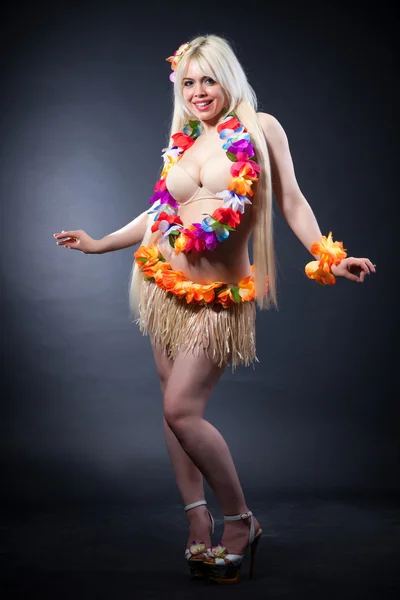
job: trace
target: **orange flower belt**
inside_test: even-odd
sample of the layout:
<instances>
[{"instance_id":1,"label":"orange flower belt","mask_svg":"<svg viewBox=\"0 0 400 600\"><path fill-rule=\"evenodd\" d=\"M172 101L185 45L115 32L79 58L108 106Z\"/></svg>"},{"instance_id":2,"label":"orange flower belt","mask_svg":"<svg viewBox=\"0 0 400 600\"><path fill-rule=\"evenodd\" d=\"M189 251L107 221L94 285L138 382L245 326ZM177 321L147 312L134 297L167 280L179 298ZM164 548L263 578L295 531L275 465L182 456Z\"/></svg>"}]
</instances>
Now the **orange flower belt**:
<instances>
[{"instance_id":1,"label":"orange flower belt","mask_svg":"<svg viewBox=\"0 0 400 600\"><path fill-rule=\"evenodd\" d=\"M219 304L224 308L228 308L233 304L237 304L254 299L255 295L254 275L248 276L235 285L223 282L216 282L209 284L201 284L195 283L186 278L181 271L175 271L159 251L156 242L150 246L140 246L134 254L135 260L146 281L154 282L162 289L175 295L180 299L185 299L187 303L207 306ZM254 274L254 266L251 270Z\"/></svg>"}]
</instances>

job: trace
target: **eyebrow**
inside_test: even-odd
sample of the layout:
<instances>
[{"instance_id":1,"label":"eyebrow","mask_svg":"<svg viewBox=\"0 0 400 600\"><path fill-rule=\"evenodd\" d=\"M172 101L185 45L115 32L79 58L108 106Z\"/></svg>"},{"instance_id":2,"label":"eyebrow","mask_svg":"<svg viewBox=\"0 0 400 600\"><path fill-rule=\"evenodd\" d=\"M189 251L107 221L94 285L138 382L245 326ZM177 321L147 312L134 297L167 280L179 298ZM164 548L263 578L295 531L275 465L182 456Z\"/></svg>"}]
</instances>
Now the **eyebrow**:
<instances>
[{"instance_id":1,"label":"eyebrow","mask_svg":"<svg viewBox=\"0 0 400 600\"><path fill-rule=\"evenodd\" d=\"M203 78L207 78L216 79L213 76L209 75L205 75L201 78L205 79ZM185 81L183 80L189 80L193 81L195 79L191 78L185 77L181 80Z\"/></svg>"}]
</instances>

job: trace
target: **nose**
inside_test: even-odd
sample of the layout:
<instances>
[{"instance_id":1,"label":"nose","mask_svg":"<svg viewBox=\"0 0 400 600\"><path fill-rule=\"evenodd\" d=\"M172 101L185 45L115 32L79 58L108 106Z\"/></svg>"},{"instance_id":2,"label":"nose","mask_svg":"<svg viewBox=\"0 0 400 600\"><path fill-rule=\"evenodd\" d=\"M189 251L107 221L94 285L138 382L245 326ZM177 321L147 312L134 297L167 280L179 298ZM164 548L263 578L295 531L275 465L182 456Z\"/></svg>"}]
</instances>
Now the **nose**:
<instances>
[{"instance_id":1,"label":"nose","mask_svg":"<svg viewBox=\"0 0 400 600\"><path fill-rule=\"evenodd\" d=\"M204 91L202 82L198 82L195 84L194 91L194 96L197 97L205 95L205 91Z\"/></svg>"}]
</instances>

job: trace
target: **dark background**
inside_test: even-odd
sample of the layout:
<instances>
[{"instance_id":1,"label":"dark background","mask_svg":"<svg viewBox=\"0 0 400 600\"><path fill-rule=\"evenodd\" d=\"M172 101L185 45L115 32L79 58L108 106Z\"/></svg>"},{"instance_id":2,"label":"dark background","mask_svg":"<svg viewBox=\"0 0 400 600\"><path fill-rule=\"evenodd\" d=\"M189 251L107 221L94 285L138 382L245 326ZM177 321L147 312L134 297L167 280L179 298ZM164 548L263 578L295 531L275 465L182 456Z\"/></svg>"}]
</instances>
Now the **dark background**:
<instances>
[{"instance_id":1,"label":"dark background","mask_svg":"<svg viewBox=\"0 0 400 600\"><path fill-rule=\"evenodd\" d=\"M395 3L381 2L371 12L362 4L271 2L233 3L151 2L134 5L129 2L12 3L5 12L1 128L2 274L2 419L3 503L7 508L28 510L39 507L100 504L173 506L182 521L180 501L163 439L161 398L148 338L143 338L129 316L128 285L134 248L98 256L66 251L55 244L53 232L81 228L97 239L121 227L145 209L159 172L172 110L172 85L169 81L170 65L164 60L182 43L199 34L216 33L231 41L257 94L260 109L277 117L288 136L299 185L314 211L323 233L343 241L349 255L371 258L378 270L361 285L342 279L334 286L321 287L306 278L303 267L312 258L275 207L279 310L257 313L257 346L259 362L254 370L241 368L233 375L227 369L212 396L205 416L221 431L230 446L250 508L262 500L268 515L268 499L277 498L285 502L299 494L367 494L371 497L397 497L399 444L398 374L395 224L396 220L398 140L394 59ZM205 496L216 506L209 488Z\"/></svg>"}]
</instances>

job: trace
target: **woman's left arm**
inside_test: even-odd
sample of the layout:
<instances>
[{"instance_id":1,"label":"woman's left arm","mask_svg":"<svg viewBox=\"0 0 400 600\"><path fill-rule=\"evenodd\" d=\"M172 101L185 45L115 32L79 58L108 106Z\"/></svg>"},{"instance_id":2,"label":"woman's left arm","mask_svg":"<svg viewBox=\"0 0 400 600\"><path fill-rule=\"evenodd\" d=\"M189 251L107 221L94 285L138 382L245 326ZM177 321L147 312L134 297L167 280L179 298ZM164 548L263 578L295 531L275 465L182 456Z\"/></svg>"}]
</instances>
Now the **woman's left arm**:
<instances>
[{"instance_id":1,"label":"woman's left arm","mask_svg":"<svg viewBox=\"0 0 400 600\"><path fill-rule=\"evenodd\" d=\"M266 139L270 157L272 184L275 196L280 209L289 226L309 252L312 244L320 240L322 236L317 220L310 205L302 193L297 182L287 137L283 128L277 119L271 115L264 113L257 113L262 128ZM357 282L363 282L365 275L376 271L375 266L368 258L347 257L341 260L338 265L332 265L331 270L334 276L341 276ZM313 253L314 258L319 260L319 255Z\"/></svg>"}]
</instances>

